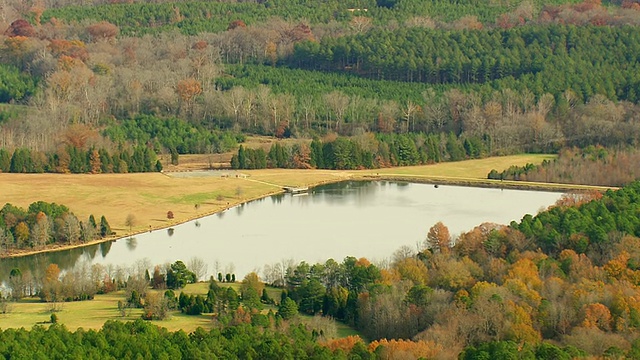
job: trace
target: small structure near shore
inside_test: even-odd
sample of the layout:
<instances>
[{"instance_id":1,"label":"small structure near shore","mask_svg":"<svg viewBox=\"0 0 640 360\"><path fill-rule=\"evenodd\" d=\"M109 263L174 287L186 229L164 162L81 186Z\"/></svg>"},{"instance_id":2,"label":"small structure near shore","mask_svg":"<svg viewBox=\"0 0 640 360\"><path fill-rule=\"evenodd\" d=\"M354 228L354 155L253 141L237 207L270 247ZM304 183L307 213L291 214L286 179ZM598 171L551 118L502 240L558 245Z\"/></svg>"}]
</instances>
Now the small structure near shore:
<instances>
[{"instance_id":1,"label":"small structure near shore","mask_svg":"<svg viewBox=\"0 0 640 360\"><path fill-rule=\"evenodd\" d=\"M288 186L284 186L283 189L285 192L294 194L305 193L309 191L309 187L298 187Z\"/></svg>"}]
</instances>

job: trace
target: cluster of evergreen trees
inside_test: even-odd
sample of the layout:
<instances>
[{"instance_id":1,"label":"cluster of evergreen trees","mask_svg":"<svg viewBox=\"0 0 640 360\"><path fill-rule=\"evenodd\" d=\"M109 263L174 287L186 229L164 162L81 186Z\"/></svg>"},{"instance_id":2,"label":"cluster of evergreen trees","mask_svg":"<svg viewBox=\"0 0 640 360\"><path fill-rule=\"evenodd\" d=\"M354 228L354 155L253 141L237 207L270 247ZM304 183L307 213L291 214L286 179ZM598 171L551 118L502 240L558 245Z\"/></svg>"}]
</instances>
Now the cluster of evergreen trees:
<instances>
[{"instance_id":1,"label":"cluster of evergreen trees","mask_svg":"<svg viewBox=\"0 0 640 360\"><path fill-rule=\"evenodd\" d=\"M457 30L445 31L420 28L404 28L396 30L373 30L363 34L336 38L324 38L319 42L304 42L296 45L296 50L289 60L289 64L306 69L340 71L348 70L370 78L425 82L436 84L449 83L459 84L472 83L485 83L497 80L494 86L527 89L539 97L549 92L558 98L563 91L570 88L585 100L596 94L606 95L610 99L624 99L634 102L638 101L638 59L628 55L639 45L638 34L633 27L564 26L563 25L518 27L507 30L494 29L486 30Z\"/></svg>"},{"instance_id":2,"label":"cluster of evergreen trees","mask_svg":"<svg viewBox=\"0 0 640 360\"><path fill-rule=\"evenodd\" d=\"M36 326L31 330L21 329L0 330L0 356L7 358L62 358L121 359L144 358L154 359L171 358L239 358L286 359L290 358L305 359L348 359L350 353L364 359L373 359L372 355L363 344L348 353L341 351L334 353L316 342L311 332L302 325L279 329L267 326L255 326L249 323L240 323L236 325L207 331L200 328L191 334L187 334L183 331L171 332L142 320L130 322L109 321L98 331L81 329L71 332L61 325L52 325L48 327Z\"/></svg>"},{"instance_id":3,"label":"cluster of evergreen trees","mask_svg":"<svg viewBox=\"0 0 640 360\"><path fill-rule=\"evenodd\" d=\"M71 6L47 9L43 14L42 21L47 21L52 18L78 22L89 19L108 21L119 26L124 34L132 35L155 34L175 29L191 35L204 32L220 32L226 30L230 22L240 19L248 25L266 21L270 18L277 17L285 19L305 19L313 24L334 22L347 23L357 16L366 15L378 24L386 24L390 22L403 23L413 17L423 16L450 22L466 16L474 16L484 23L493 23L499 15L512 11L520 1L508 3L486 3L481 1L469 0L452 2L445 0L436 0L425 3L418 0L359 0L339 1L333 0L320 3L307 0L273 0L266 3L229 2L224 3L197 1L182 3L176 8L172 2L153 3L116 4L93 6ZM536 0L531 2L537 9L543 5L573 3L577 0ZM367 9L359 11L353 9Z\"/></svg>"},{"instance_id":4,"label":"cluster of evergreen trees","mask_svg":"<svg viewBox=\"0 0 640 360\"><path fill-rule=\"evenodd\" d=\"M613 250L617 239L612 235L616 232L633 236L640 237L640 219L637 215L640 211L640 203L638 199L640 192L640 182L637 181L617 191L608 191L603 198L598 201L592 201L578 207L571 206L567 207L558 206L534 216L528 215L524 217L520 223L514 223L510 225L523 233L526 237L536 239L537 245L547 253L557 254L566 249L570 249L580 254L586 254L597 263L601 263L602 259L606 259ZM627 264L635 268L635 264Z\"/></svg>"},{"instance_id":5,"label":"cluster of evergreen trees","mask_svg":"<svg viewBox=\"0 0 640 360\"><path fill-rule=\"evenodd\" d=\"M131 143L150 146L154 149L156 153L160 153L164 150L172 153L187 154L222 153L235 148L239 142L244 142L244 135L227 132L206 130L201 126L196 126L178 118L161 118L149 115L141 115L131 119L122 121L118 124L108 127L102 134L119 144Z\"/></svg>"},{"instance_id":6,"label":"cluster of evergreen trees","mask_svg":"<svg viewBox=\"0 0 640 360\"><path fill-rule=\"evenodd\" d=\"M36 78L27 75L23 73L17 68L13 66L5 64L0 64L0 103L8 103L14 101L21 101L35 94L37 89L38 82Z\"/></svg>"},{"instance_id":7,"label":"cluster of evergreen trees","mask_svg":"<svg viewBox=\"0 0 640 360\"><path fill-rule=\"evenodd\" d=\"M474 137L458 138L452 133L446 134L431 134L410 133L406 134L379 134L374 136L370 134L353 137L338 137L328 141L313 140L309 146L305 144L297 144L289 147L276 142L267 153L262 148L248 149L240 146L237 154L232 157L231 166L235 169L288 168L348 169L377 168L392 166L405 166L484 157L487 153L487 146L483 140Z\"/></svg>"},{"instance_id":8,"label":"cluster of evergreen trees","mask_svg":"<svg viewBox=\"0 0 640 360\"><path fill-rule=\"evenodd\" d=\"M6 203L0 211L0 253L16 249L41 248L54 243L61 244L69 244L84 242L111 235L112 231L106 218L102 216L98 224L92 214L86 221L80 221L66 206L40 201L31 204L27 210Z\"/></svg>"},{"instance_id":9,"label":"cluster of evergreen trees","mask_svg":"<svg viewBox=\"0 0 640 360\"><path fill-rule=\"evenodd\" d=\"M181 292L178 298L178 309L182 312L189 315L199 315L203 313L217 313L219 317L238 308L240 302L240 298L236 292L232 287L219 287L213 279L210 283L209 289L206 296L196 295L191 295Z\"/></svg>"},{"instance_id":10,"label":"cluster of evergreen trees","mask_svg":"<svg viewBox=\"0 0 640 360\"><path fill-rule=\"evenodd\" d=\"M133 153L125 149L111 153L103 148L98 149L94 147L86 150L72 146L67 146L55 152L46 153L31 150L27 148L17 148L12 153L5 149L0 147L0 172L21 173L115 173L142 172L156 172L162 170L162 165L153 150L146 146L137 146L133 148Z\"/></svg>"}]
</instances>

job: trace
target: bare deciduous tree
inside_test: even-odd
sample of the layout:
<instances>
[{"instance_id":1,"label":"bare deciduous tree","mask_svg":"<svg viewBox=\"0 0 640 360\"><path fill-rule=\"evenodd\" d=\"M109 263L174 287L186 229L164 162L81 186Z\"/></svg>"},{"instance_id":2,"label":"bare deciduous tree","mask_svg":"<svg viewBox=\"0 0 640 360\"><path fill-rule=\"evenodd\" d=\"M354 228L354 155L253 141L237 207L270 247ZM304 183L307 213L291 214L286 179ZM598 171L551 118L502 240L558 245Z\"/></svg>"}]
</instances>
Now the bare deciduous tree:
<instances>
[{"instance_id":1,"label":"bare deciduous tree","mask_svg":"<svg viewBox=\"0 0 640 360\"><path fill-rule=\"evenodd\" d=\"M207 274L208 269L208 265L206 263L202 258L198 257L192 257L188 262L187 268L193 272L196 276L196 280L199 281L203 279Z\"/></svg>"}]
</instances>

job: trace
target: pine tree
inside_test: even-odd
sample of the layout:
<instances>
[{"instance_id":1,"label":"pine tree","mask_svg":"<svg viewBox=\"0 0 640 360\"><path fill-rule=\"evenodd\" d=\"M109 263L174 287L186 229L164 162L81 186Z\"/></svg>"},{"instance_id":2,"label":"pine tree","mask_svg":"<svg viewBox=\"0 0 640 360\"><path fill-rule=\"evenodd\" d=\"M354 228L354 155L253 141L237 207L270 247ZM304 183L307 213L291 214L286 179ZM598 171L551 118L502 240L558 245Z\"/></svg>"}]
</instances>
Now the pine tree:
<instances>
[{"instance_id":1,"label":"pine tree","mask_svg":"<svg viewBox=\"0 0 640 360\"><path fill-rule=\"evenodd\" d=\"M102 237L104 237L112 234L113 233L108 222L107 221L104 215L101 217L100 226L100 233Z\"/></svg>"}]
</instances>

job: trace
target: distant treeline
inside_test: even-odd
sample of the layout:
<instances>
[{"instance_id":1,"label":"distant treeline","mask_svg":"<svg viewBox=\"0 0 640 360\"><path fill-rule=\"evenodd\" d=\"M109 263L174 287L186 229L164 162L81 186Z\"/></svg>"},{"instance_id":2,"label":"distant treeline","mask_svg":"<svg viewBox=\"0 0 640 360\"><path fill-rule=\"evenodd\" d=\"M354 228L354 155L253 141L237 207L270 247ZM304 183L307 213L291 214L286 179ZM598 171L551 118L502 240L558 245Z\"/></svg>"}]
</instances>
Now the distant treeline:
<instances>
[{"instance_id":1,"label":"distant treeline","mask_svg":"<svg viewBox=\"0 0 640 360\"><path fill-rule=\"evenodd\" d=\"M573 148L562 149L559 154L558 158L552 161L545 160L541 165L527 164L523 166L513 166L501 172L494 169L488 174L488 179L514 180L578 184L609 186L623 186L635 180L640 178L640 168L636 165L640 163L640 150L633 148L612 149L599 146L589 146L583 149Z\"/></svg>"},{"instance_id":2,"label":"distant treeline","mask_svg":"<svg viewBox=\"0 0 640 360\"><path fill-rule=\"evenodd\" d=\"M105 148L92 148L85 150L70 145L62 148L55 152L44 152L34 151L27 148L18 148L11 152L6 149L0 148L0 172L15 173L116 173L143 172L154 172L162 170L162 165L153 150L146 146L137 146L133 148L133 152L123 149L110 154Z\"/></svg>"},{"instance_id":3,"label":"distant treeline","mask_svg":"<svg viewBox=\"0 0 640 360\"><path fill-rule=\"evenodd\" d=\"M417 133L397 134L380 134L374 135L369 133L349 138L345 137L336 137L323 140L313 140L310 145L303 143L287 146L276 143L271 147L268 153L261 149L245 149L242 145L237 154L232 157L231 166L235 169L290 168L347 169L378 168L393 166L407 166L484 157L487 153L487 146L483 140L474 137L464 138L458 138L453 133L445 134L421 134Z\"/></svg>"}]
</instances>

